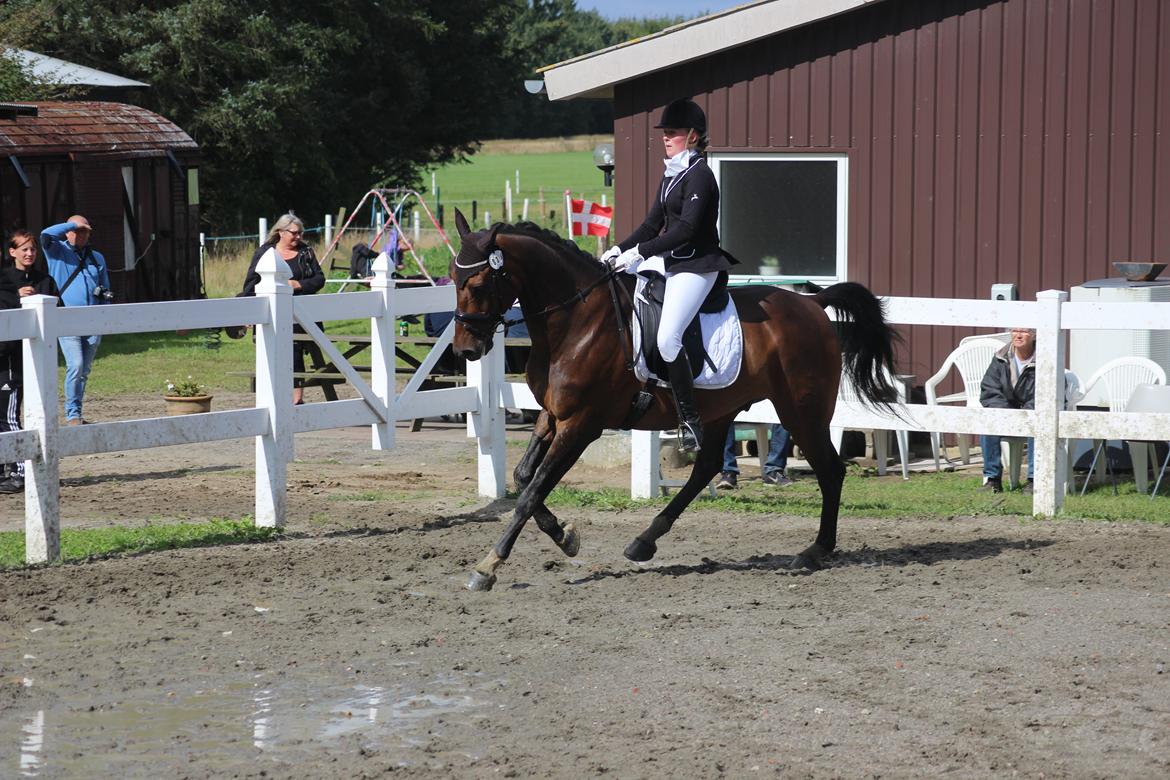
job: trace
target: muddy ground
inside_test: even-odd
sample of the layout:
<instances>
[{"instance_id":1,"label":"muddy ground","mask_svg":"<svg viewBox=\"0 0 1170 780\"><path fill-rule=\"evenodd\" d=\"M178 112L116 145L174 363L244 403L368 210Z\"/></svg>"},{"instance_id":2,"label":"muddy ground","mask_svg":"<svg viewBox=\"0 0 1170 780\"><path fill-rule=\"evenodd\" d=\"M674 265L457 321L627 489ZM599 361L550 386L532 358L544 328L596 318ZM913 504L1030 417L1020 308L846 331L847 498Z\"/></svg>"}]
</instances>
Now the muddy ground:
<instances>
[{"instance_id":1,"label":"muddy ground","mask_svg":"<svg viewBox=\"0 0 1170 780\"><path fill-rule=\"evenodd\" d=\"M815 535L815 521L787 516L734 516L698 509L683 519L650 565L631 565L620 552L654 512L559 511L584 530L580 556L567 560L535 529L527 529L494 592L464 591L467 571L497 538L510 505L476 498L473 444L458 427L432 425L421 435L402 432L397 452L372 453L367 430L353 429L299 435L290 480L289 533L272 543L184 550L0 574L0 777L499 777L919 776L1164 777L1170 774L1170 527L992 518L845 520L833 568L809 576L787 570L789 559ZM64 527L246 516L253 509L253 444L244 441L68 459L62 466ZM158 399L92 400L86 410L98 420L135 416ZM629 472L581 468L568 477L579 485L627 485ZM20 497L0 496L0 529L21 527Z\"/></svg>"}]
</instances>

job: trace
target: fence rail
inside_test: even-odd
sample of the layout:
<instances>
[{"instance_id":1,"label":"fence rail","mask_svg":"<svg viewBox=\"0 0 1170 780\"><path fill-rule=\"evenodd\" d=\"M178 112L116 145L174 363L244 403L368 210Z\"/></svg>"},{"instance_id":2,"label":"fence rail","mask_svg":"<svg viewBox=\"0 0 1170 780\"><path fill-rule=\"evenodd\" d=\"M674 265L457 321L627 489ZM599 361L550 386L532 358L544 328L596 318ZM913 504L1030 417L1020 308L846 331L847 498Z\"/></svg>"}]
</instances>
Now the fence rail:
<instances>
[{"instance_id":1,"label":"fence rail","mask_svg":"<svg viewBox=\"0 0 1170 780\"><path fill-rule=\"evenodd\" d=\"M478 439L478 493L492 498L505 495L504 408L538 409L538 403L526 384L504 381L504 335L498 332L496 348L467 368L468 386L420 391L421 381L450 342L454 324L448 326L414 376L399 393L395 387L395 321L404 315L453 310L455 303L453 286L396 289L384 258L376 262L369 291L293 298L286 266L269 251L257 266L261 277L255 298L58 308L54 297L24 297L21 310L0 312L0 341L23 340L26 430L0 433L0 461L26 460L26 561L41 562L59 559L59 465L61 457L245 437L256 438L256 523L269 527L285 523L285 473L295 433L370 424L374 450L395 447L395 421L466 412L468 436ZM1036 441L1034 513L1056 515L1065 496L1065 439L1170 440L1170 415L1063 411L1065 334L1069 330L1170 329L1170 303L1134 304L1068 303L1064 292L1046 291L1030 302L886 298L888 317L894 324L993 327L1024 326L1037 328L1035 411L899 404L893 414L840 401L831 424L841 427L1032 436ZM58 426L57 337L243 325L256 325L256 408L177 417L151 418L63 428ZM337 350L314 322L368 316L371 330L369 384L354 372L360 399L292 406L292 329L299 322L324 350ZM649 497L657 491L657 432L633 432L631 490L635 497ZM779 423L771 402L759 402L736 418L743 423ZM343 374L354 370L337 354L329 354Z\"/></svg>"}]
</instances>

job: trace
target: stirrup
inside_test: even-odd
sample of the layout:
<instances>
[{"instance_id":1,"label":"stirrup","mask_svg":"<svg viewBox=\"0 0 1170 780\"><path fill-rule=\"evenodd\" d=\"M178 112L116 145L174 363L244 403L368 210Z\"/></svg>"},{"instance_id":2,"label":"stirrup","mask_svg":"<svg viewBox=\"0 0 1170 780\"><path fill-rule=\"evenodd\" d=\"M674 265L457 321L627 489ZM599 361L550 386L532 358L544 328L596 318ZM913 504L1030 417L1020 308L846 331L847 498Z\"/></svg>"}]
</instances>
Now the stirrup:
<instances>
[{"instance_id":1,"label":"stirrup","mask_svg":"<svg viewBox=\"0 0 1170 780\"><path fill-rule=\"evenodd\" d=\"M678 430L680 450L684 452L697 452L701 451L701 428L696 428L691 421L680 419Z\"/></svg>"}]
</instances>

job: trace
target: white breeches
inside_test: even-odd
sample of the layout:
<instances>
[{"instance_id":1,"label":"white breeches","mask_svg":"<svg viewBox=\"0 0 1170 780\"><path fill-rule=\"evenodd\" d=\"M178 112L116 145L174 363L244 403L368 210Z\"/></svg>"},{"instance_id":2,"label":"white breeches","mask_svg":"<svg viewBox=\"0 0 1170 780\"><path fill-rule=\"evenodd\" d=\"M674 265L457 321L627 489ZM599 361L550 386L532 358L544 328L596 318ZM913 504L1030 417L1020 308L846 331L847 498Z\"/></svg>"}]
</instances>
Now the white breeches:
<instances>
[{"instance_id":1,"label":"white breeches","mask_svg":"<svg viewBox=\"0 0 1170 780\"><path fill-rule=\"evenodd\" d=\"M712 289L718 277L718 272L710 272L701 274L685 272L672 273L668 272L666 276L666 282L661 319L657 335L657 345L659 352L665 361L672 362L676 359L682 347L681 337L683 332L698 312L703 302Z\"/></svg>"}]
</instances>

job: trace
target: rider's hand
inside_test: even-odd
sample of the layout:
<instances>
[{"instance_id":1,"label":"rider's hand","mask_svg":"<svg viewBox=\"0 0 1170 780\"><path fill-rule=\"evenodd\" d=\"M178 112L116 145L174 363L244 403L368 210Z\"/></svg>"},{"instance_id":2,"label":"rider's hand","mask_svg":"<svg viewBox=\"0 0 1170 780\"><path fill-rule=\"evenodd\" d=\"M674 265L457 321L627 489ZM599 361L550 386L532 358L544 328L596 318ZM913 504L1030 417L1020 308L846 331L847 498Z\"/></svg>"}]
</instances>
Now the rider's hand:
<instances>
[{"instance_id":1,"label":"rider's hand","mask_svg":"<svg viewBox=\"0 0 1170 780\"><path fill-rule=\"evenodd\" d=\"M613 266L616 270L623 271L631 266L642 262L643 258L639 251L639 248L636 246L621 253L613 262Z\"/></svg>"},{"instance_id":2,"label":"rider's hand","mask_svg":"<svg viewBox=\"0 0 1170 780\"><path fill-rule=\"evenodd\" d=\"M612 261L621 255L622 251L619 246L615 244L603 253L599 259L602 264L612 265Z\"/></svg>"}]
</instances>

